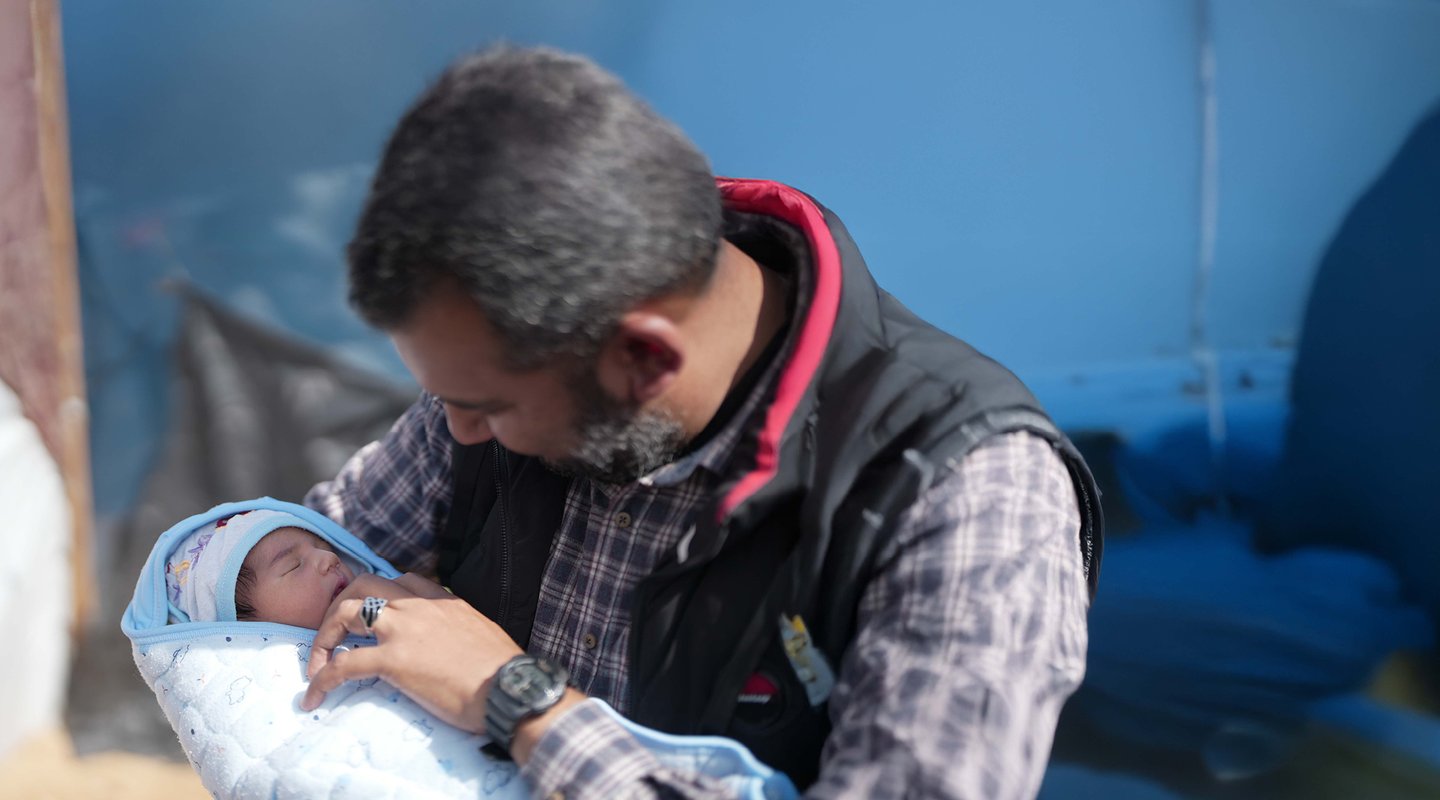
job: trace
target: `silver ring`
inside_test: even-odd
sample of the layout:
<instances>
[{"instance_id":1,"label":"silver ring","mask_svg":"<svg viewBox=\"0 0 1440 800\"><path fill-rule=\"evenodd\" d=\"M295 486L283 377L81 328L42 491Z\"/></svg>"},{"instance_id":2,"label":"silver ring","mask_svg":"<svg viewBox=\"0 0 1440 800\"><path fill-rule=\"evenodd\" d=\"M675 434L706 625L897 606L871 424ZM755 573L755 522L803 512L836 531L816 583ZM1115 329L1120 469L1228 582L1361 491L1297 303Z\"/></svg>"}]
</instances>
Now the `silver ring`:
<instances>
[{"instance_id":1,"label":"silver ring","mask_svg":"<svg viewBox=\"0 0 1440 800\"><path fill-rule=\"evenodd\" d=\"M360 613L367 635L371 634L374 626L381 612L388 602L385 598L370 596L364 598Z\"/></svg>"}]
</instances>

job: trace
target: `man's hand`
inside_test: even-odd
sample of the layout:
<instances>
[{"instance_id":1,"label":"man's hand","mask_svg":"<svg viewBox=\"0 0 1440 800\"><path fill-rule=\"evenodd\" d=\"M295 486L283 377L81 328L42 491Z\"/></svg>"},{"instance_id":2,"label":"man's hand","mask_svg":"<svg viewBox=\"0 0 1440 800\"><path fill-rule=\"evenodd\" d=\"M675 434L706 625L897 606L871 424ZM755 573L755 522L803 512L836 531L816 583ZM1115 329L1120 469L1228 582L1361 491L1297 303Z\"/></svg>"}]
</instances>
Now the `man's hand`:
<instances>
[{"instance_id":1,"label":"man's hand","mask_svg":"<svg viewBox=\"0 0 1440 800\"><path fill-rule=\"evenodd\" d=\"M407 572L394 580L394 582L421 597L436 599L448 598L453 596L449 591L436 582L417 573Z\"/></svg>"},{"instance_id":2,"label":"man's hand","mask_svg":"<svg viewBox=\"0 0 1440 800\"><path fill-rule=\"evenodd\" d=\"M483 732L486 694L491 676L522 649L496 624L431 581L410 573L394 581L367 574L358 577L333 601L316 634L307 671L310 683L300 707L308 711L320 705L326 694L344 682L378 676L445 721L470 732ZM348 634L367 635L360 611L366 596L384 597L387 601L372 630L378 645L334 653Z\"/></svg>"}]
</instances>

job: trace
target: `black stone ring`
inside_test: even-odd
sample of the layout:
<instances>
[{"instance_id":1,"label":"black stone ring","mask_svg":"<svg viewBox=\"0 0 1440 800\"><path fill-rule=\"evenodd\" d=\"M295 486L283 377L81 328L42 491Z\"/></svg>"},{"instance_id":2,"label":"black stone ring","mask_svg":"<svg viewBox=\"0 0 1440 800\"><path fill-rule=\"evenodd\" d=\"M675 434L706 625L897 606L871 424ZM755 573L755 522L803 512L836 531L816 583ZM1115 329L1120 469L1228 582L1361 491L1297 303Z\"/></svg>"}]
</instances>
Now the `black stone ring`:
<instances>
[{"instance_id":1,"label":"black stone ring","mask_svg":"<svg viewBox=\"0 0 1440 800\"><path fill-rule=\"evenodd\" d=\"M385 598L370 596L364 598L360 613L367 635L373 635L372 630L381 612L388 602Z\"/></svg>"}]
</instances>

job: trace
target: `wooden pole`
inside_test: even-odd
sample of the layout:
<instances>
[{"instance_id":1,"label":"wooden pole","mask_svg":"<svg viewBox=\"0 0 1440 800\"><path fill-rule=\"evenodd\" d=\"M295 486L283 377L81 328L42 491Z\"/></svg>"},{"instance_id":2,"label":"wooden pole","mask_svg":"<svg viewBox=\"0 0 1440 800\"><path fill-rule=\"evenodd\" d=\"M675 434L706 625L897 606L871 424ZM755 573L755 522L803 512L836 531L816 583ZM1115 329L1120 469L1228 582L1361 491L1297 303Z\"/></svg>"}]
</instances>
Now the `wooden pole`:
<instances>
[{"instance_id":1,"label":"wooden pole","mask_svg":"<svg viewBox=\"0 0 1440 800\"><path fill-rule=\"evenodd\" d=\"M79 304L76 237L73 213L67 113L60 16L57 0L30 0L30 10L35 76L39 164L49 246L51 306L56 364L53 413L56 426L51 443L63 477L72 523L72 565L76 632L90 621L97 603L93 570L92 505L88 443L88 417L83 368L83 341Z\"/></svg>"}]
</instances>

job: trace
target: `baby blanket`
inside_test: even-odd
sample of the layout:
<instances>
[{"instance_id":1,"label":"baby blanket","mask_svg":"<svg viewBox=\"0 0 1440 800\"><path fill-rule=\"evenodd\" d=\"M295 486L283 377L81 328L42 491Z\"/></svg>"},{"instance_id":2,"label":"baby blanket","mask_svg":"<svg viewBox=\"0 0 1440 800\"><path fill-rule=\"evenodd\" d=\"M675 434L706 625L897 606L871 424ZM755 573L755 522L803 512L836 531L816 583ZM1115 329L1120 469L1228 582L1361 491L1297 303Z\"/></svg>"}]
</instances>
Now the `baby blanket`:
<instances>
[{"instance_id":1,"label":"baby blanket","mask_svg":"<svg viewBox=\"0 0 1440 800\"><path fill-rule=\"evenodd\" d=\"M443 723L387 683L376 679L348 683L330 693L322 706L307 714L299 709L314 631L274 622L169 622L164 569L169 552L196 528L236 513L262 508L286 511L311 524L351 563L387 578L398 573L364 544L324 516L300 506L263 498L222 505L180 522L160 537L147 561L122 620L139 671L154 693L205 787L218 798L354 798L529 797L529 788L512 762L494 758L481 751L487 740ZM678 737L651 731L625 720L602 703L602 707L670 767L700 771L722 781L736 797L784 798L796 795L788 779L759 763L744 747L721 737ZM365 640L351 637L350 646L364 646Z\"/></svg>"}]
</instances>

